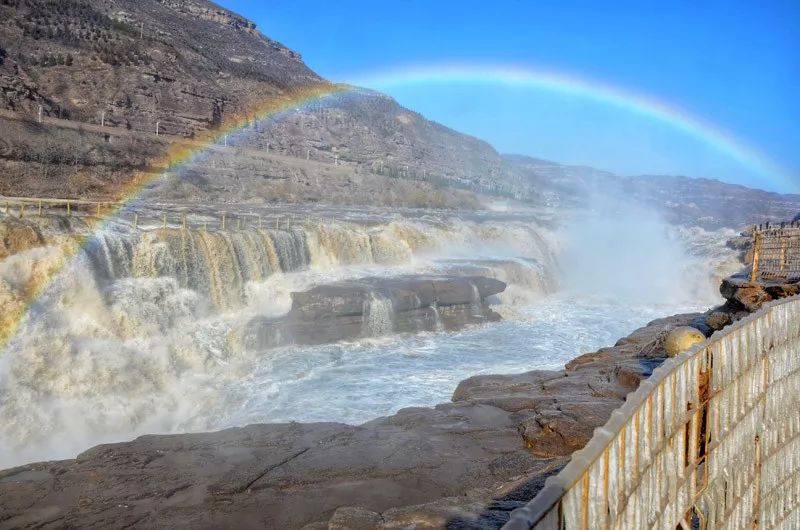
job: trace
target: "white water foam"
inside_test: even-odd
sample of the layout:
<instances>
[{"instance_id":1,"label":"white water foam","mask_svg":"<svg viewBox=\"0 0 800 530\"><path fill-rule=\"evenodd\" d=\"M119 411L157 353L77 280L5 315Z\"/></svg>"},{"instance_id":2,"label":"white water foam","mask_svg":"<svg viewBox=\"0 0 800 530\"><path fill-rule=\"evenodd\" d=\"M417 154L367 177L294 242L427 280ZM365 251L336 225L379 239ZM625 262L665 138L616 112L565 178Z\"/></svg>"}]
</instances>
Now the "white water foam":
<instances>
[{"instance_id":1,"label":"white water foam","mask_svg":"<svg viewBox=\"0 0 800 530\"><path fill-rule=\"evenodd\" d=\"M364 318L364 335L368 337L380 337L390 334L393 330L393 308L391 299L387 298L376 293L372 292L368 300L364 301L364 308L363 312Z\"/></svg>"},{"instance_id":2,"label":"white water foam","mask_svg":"<svg viewBox=\"0 0 800 530\"><path fill-rule=\"evenodd\" d=\"M551 232L530 223L446 221L393 221L381 227L368 228L339 223L332 229L223 234L146 233L140 240L125 242L118 233L104 234L97 251L74 261L38 300L0 360L0 468L34 460L71 457L97 443L129 439L140 434L208 430L254 422L297 420L360 422L410 405L431 405L448 399L458 381L470 375L558 367L576 355L611 342L654 317L710 303L699 299L656 301L644 307L603 292L566 294L542 300L551 288L559 246ZM391 330L391 301L378 299L368 301L366 325L372 338L354 343L245 353L236 349L229 338L234 330L254 315L277 316L290 310L290 293L321 282L364 276L446 272L465 259L486 273L512 283L493 303L510 320L457 332L381 337ZM23 300L15 293L38 271L43 260L56 260L46 248L0 261L0 296L10 304Z\"/></svg>"}]
</instances>

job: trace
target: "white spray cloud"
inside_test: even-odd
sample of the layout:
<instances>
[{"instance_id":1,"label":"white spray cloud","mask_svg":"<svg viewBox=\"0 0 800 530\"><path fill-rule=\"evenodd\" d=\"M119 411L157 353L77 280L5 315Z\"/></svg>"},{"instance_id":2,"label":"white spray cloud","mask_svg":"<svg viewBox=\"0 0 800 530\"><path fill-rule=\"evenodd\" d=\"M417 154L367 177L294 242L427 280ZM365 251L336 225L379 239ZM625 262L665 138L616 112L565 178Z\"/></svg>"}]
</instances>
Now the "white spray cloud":
<instances>
[{"instance_id":1,"label":"white spray cloud","mask_svg":"<svg viewBox=\"0 0 800 530\"><path fill-rule=\"evenodd\" d=\"M655 304L695 304L699 301L712 304L719 300L716 283L709 273L709 265L702 258L690 254L677 229L667 223L652 209L626 199L621 195L598 194L593 195L589 209L575 215L567 224L562 236L565 249L562 259L565 287L580 294Z\"/></svg>"}]
</instances>

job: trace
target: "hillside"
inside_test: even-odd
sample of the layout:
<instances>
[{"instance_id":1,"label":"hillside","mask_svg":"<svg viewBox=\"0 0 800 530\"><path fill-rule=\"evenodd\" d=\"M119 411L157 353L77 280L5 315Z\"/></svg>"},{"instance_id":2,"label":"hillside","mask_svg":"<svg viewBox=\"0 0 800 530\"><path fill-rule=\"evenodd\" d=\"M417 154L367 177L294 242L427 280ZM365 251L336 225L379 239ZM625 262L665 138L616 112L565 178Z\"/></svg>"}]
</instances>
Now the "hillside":
<instances>
[{"instance_id":1,"label":"hillside","mask_svg":"<svg viewBox=\"0 0 800 530\"><path fill-rule=\"evenodd\" d=\"M298 54L261 34L253 23L214 4L200 0L109 0L101 1L3 0L0 6L0 108L26 119L22 125L4 120L0 155L6 173L14 178L0 193L18 194L24 189L46 194L79 193L100 193L120 180L124 169L146 167L172 138L194 138L265 101L289 100L298 87L328 84L305 66ZM502 161L490 145L427 120L384 95L366 90L356 91L273 122L262 122L237 141L236 147L322 162L349 165L363 174L378 173L385 176L460 182L463 187L477 187L483 175L493 175ZM285 181L289 173L296 181L299 170L263 168L272 180ZM93 130L99 126L132 132L118 145L110 145L120 133ZM326 173L313 169L301 176L315 182ZM53 126L64 120L85 126L76 130ZM217 180L217 188L241 188L240 182L228 184ZM52 118L47 128L38 123L40 106L43 119ZM418 184L419 191L430 193L434 186ZM160 138L154 138L157 125Z\"/></svg>"},{"instance_id":2,"label":"hillside","mask_svg":"<svg viewBox=\"0 0 800 530\"><path fill-rule=\"evenodd\" d=\"M174 143L196 151L204 146L197 139L222 128L235 116L247 115L265 102L288 101L303 87L334 87L305 66L299 54L260 33L253 22L205 0L0 0L0 195L112 198L134 171L165 172L153 163ZM228 144L205 150L205 155L167 173L155 191L162 199L216 202L274 201L456 208L476 208L480 203L474 192L509 197L538 205L583 206L595 191L623 191L661 210L674 222L699 223L709 227L734 226L793 217L800 208L800 198L752 190L715 181L662 176L627 178L589 167L570 166L519 155L500 156L488 143L428 120L379 92L353 87L340 96L324 99L274 120L256 121Z\"/></svg>"}]
</instances>

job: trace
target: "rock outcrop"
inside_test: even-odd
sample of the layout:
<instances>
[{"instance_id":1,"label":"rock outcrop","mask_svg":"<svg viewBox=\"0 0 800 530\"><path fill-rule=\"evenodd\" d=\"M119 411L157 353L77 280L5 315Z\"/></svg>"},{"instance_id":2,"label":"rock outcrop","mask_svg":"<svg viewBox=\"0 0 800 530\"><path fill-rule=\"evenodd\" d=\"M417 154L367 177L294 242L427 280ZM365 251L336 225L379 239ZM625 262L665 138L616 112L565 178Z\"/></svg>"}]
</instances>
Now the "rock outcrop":
<instances>
[{"instance_id":1,"label":"rock outcrop","mask_svg":"<svg viewBox=\"0 0 800 530\"><path fill-rule=\"evenodd\" d=\"M747 273L741 273L724 279L720 287L720 292L728 301L726 305L734 310L750 312L756 311L764 304L771 301L800 293L800 279L772 280L760 279L752 283Z\"/></svg>"},{"instance_id":2,"label":"rock outcrop","mask_svg":"<svg viewBox=\"0 0 800 530\"><path fill-rule=\"evenodd\" d=\"M39 247L45 245L45 239L40 230L37 226L14 218L7 215L0 224L0 260L29 249Z\"/></svg>"},{"instance_id":3,"label":"rock outcrop","mask_svg":"<svg viewBox=\"0 0 800 530\"><path fill-rule=\"evenodd\" d=\"M605 423L613 409L664 359L663 338L670 329L688 324L699 315L682 315L654 321L611 346L577 358L563 370L472 377L460 383L451 401L432 408L412 408L357 426L332 423L255 425L212 433L144 436L130 442L96 446L72 460L31 464L0 472L0 529L27 526L164 528L171 527L219 528L443 528L498 528L507 518L510 511L528 501L542 487L544 478L560 469L572 451L586 444L594 428Z\"/></svg>"},{"instance_id":4,"label":"rock outcrop","mask_svg":"<svg viewBox=\"0 0 800 530\"><path fill-rule=\"evenodd\" d=\"M271 319L259 317L250 321L241 333L240 339L248 350L258 350L290 344L320 344L395 333L458 329L469 324L496 321L501 318L488 305L484 299L504 291L506 284L496 279L479 276L404 276L392 278L366 278L320 285L306 291L292 293L293 305L286 317Z\"/></svg>"}]
</instances>

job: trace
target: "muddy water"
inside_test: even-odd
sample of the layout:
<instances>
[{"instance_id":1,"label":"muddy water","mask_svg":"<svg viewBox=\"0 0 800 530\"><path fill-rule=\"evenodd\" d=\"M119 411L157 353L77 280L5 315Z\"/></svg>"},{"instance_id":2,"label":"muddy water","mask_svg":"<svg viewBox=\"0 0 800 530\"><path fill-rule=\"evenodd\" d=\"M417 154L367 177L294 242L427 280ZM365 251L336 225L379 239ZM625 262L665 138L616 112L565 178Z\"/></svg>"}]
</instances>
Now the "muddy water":
<instances>
[{"instance_id":1,"label":"muddy water","mask_svg":"<svg viewBox=\"0 0 800 530\"><path fill-rule=\"evenodd\" d=\"M24 317L0 359L0 468L33 460L71 457L96 443L129 439L139 434L208 430L255 422L298 420L362 422L407 406L431 405L448 399L458 381L476 373L509 372L558 367L577 354L608 344L657 316L705 307L714 302L713 275L720 252L688 259L679 244L658 257L690 265L700 287L653 297L645 304L600 292L557 290L562 275L562 235L534 217L517 214L454 216L429 213L411 216L341 215L334 221L310 221L276 229L251 225L241 230L133 229L126 220L109 223L61 267L63 248L53 243L0 261L0 295L6 307L19 308ZM392 308L378 298L368 303L368 340L309 348L291 347L255 352L239 350L230 336L252 316L278 316L290 310L290 293L328 281L369 276L446 272L473 266L509 283L507 290L491 301L505 321L456 331L392 336ZM60 269L53 282L44 282L42 270ZM82 230L77 220L71 230Z\"/></svg>"}]
</instances>

